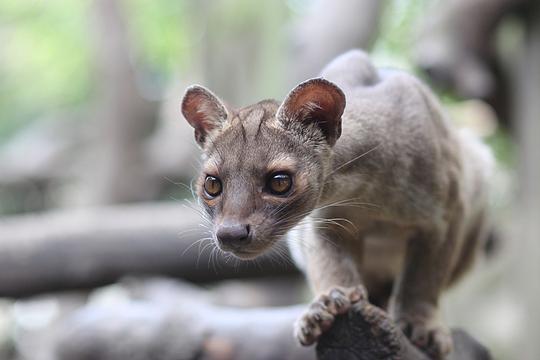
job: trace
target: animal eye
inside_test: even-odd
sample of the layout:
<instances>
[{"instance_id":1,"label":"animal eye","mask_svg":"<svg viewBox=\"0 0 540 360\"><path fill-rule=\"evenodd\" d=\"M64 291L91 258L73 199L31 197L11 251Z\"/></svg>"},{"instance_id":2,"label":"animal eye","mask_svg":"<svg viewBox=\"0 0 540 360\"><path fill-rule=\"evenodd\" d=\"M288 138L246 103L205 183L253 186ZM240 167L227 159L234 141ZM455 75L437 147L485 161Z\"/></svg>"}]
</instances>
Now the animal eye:
<instances>
[{"instance_id":1,"label":"animal eye","mask_svg":"<svg viewBox=\"0 0 540 360\"><path fill-rule=\"evenodd\" d=\"M271 193L275 195L283 195L291 189L292 185L292 180L290 175L282 173L274 173L270 178L268 182L268 187Z\"/></svg>"},{"instance_id":2,"label":"animal eye","mask_svg":"<svg viewBox=\"0 0 540 360\"><path fill-rule=\"evenodd\" d=\"M211 197L215 197L221 194L222 190L222 184L220 180L216 177L208 175L205 180L204 185L204 189L207 195Z\"/></svg>"}]
</instances>

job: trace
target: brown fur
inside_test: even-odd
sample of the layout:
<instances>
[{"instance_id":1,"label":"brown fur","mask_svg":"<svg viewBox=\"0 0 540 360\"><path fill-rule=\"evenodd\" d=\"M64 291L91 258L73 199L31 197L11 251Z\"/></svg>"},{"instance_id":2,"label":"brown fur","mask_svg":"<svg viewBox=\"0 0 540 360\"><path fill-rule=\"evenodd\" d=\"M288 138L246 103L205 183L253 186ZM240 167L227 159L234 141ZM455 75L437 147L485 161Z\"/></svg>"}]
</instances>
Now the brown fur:
<instances>
[{"instance_id":1,"label":"brown fur","mask_svg":"<svg viewBox=\"0 0 540 360\"><path fill-rule=\"evenodd\" d=\"M441 357L451 349L450 336L437 315L440 293L469 267L484 236L486 196L485 185L491 159L488 151L477 141L456 131L447 120L430 90L413 77L399 71L377 71L363 52L351 51L337 58L324 69L321 76L328 80L314 79L301 84L291 92L282 104L269 100L238 110L228 109L210 93L201 97L202 88L188 89L183 102L191 107L182 111L193 126L204 152L203 170L198 181L198 193L217 230L224 221L250 224L250 240L235 255L242 258L252 258L271 248L287 234L296 260L303 267L316 294L323 296L336 288L345 289L364 283L380 304L388 303L392 283L391 311L413 341L427 349L435 357ZM315 320L333 315L323 306L318 314L309 313L298 322L297 335L304 345L314 342L325 327ZM288 196L274 196L266 191L265 184L270 172L276 170L291 174L294 186ZM218 176L223 184L223 193L215 199L206 199L201 185L207 175ZM339 290L341 295L355 292Z\"/></svg>"}]
</instances>

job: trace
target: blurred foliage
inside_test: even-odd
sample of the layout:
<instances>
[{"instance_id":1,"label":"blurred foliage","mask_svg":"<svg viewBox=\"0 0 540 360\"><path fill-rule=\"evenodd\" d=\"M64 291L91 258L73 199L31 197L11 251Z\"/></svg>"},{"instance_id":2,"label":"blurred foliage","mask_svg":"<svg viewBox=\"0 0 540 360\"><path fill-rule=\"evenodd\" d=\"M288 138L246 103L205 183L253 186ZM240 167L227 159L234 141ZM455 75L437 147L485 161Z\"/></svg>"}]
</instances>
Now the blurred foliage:
<instances>
[{"instance_id":1,"label":"blurred foliage","mask_svg":"<svg viewBox=\"0 0 540 360\"><path fill-rule=\"evenodd\" d=\"M185 67L185 50L189 44L189 33L190 29L187 22L189 8L184 1L172 0L153 1L149 0L131 0L125 3L126 18L129 22L132 38L138 43L132 44L138 51L142 63L165 75L169 75L181 67Z\"/></svg>"},{"instance_id":2,"label":"blurred foliage","mask_svg":"<svg viewBox=\"0 0 540 360\"><path fill-rule=\"evenodd\" d=\"M0 139L32 119L37 118L58 108L82 103L86 98L91 86L90 75L90 63L87 45L88 41L85 29L87 21L88 1L48 0L44 1L21 0L0 2L0 40L3 46L0 62Z\"/></svg>"},{"instance_id":3,"label":"blurred foliage","mask_svg":"<svg viewBox=\"0 0 540 360\"><path fill-rule=\"evenodd\" d=\"M0 40L3 46L0 62L0 140L4 139L26 124L47 114L53 114L58 110L70 107L84 105L91 100L93 88L93 66L92 41L100 41L92 38L92 1L49 0L45 1L21 0L0 2ZM221 32L214 27L206 28L200 12L218 8L219 12L214 18L227 26L226 32L245 36L246 21L256 23L265 15L278 19L267 24L283 25L288 15L271 4L260 4L252 1L242 0L210 3L205 1L198 2L183 0L125 0L123 4L133 51L133 60L140 72L146 85L154 85L152 94L142 94L152 96L159 92L177 72L187 71L201 61L192 52L194 44L200 43L205 31L215 31L218 40ZM276 42L267 41L269 50L260 55L262 64L269 66L266 54L276 50ZM263 34L265 38L275 33L275 29L268 29ZM268 79L275 79L276 71L269 71Z\"/></svg>"},{"instance_id":4,"label":"blurred foliage","mask_svg":"<svg viewBox=\"0 0 540 360\"><path fill-rule=\"evenodd\" d=\"M496 158L499 164L504 166L508 168L512 168L516 162L516 150L515 145L512 140L508 133L502 130L498 130L496 133L486 139L486 143L491 147Z\"/></svg>"},{"instance_id":5,"label":"blurred foliage","mask_svg":"<svg viewBox=\"0 0 540 360\"><path fill-rule=\"evenodd\" d=\"M414 68L412 62L412 51L414 48L414 43L417 37L416 30L420 19L426 13L426 9L430 4L434 4L432 0L398 0L388 1L382 20L381 31L372 53L376 60L378 65L403 69L414 72Z\"/></svg>"},{"instance_id":6,"label":"blurred foliage","mask_svg":"<svg viewBox=\"0 0 540 360\"><path fill-rule=\"evenodd\" d=\"M18 0L0 2L0 40L3 45L0 61L0 140L5 139L24 125L67 108L84 106L92 100L94 86L92 49L93 43L92 20L92 0L71 1L67 0ZM283 51L284 31L288 30L287 21L304 13L313 0L289 0L279 3L259 2L247 0L207 1L172 0L123 0L123 4L133 51L132 57L146 85L150 84L150 91L144 96L157 97L178 73L185 73L200 65L202 53L193 48L202 42L207 31L213 33L209 46L224 47L223 41L241 37L247 41L263 41L265 45L257 56L253 69L266 69L255 74L253 96L263 94L274 96L280 92L279 76L284 72L284 59L288 54L275 54ZM373 55L379 65L415 70L411 61L418 22L433 1L429 0L388 0L384 14L379 38L373 50ZM500 159L510 161L509 139L501 132L490 140ZM264 17L264 27L256 33L246 34L249 23L258 24ZM452 103L458 100L447 94L441 94L445 103ZM246 69L251 77L255 73Z\"/></svg>"},{"instance_id":7,"label":"blurred foliage","mask_svg":"<svg viewBox=\"0 0 540 360\"><path fill-rule=\"evenodd\" d=\"M153 97L162 92L163 87L167 85L167 81L179 70L188 70L190 65L189 59L186 55L190 46L190 42L193 38L189 21L192 10L186 1L176 0L163 0L159 1L145 0L125 0L123 4L128 27L129 35L132 41L131 47L134 51L134 61L144 77L145 84L152 86L153 94L148 92L142 95Z\"/></svg>"},{"instance_id":8,"label":"blurred foliage","mask_svg":"<svg viewBox=\"0 0 540 360\"><path fill-rule=\"evenodd\" d=\"M92 38L92 18L88 15L92 10L90 1L49 0L45 1L21 0L0 2L0 40L3 46L0 62L0 139L5 138L16 130L30 121L63 108L82 105L88 102L91 97L93 86L93 76L92 41L100 41ZM131 37L137 42L132 45L135 50L134 61L141 64L143 69L157 79L165 78L181 66L185 66L185 49L189 32L184 20L186 16L185 1L166 0L162 1L140 0L131 0L124 3Z\"/></svg>"}]
</instances>

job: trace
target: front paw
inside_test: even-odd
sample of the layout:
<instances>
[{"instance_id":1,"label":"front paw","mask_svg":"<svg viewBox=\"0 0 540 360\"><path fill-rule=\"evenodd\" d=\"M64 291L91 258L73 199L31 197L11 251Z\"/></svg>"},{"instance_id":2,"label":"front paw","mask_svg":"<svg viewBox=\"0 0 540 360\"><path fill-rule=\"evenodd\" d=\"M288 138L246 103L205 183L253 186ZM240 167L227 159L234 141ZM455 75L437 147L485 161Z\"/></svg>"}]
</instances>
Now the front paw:
<instances>
[{"instance_id":1,"label":"front paw","mask_svg":"<svg viewBox=\"0 0 540 360\"><path fill-rule=\"evenodd\" d=\"M424 312L412 313L399 314L397 317L397 324L403 332L410 340L415 345L422 350L431 358L435 360L445 359L448 354L452 351L453 343L450 331L439 319L435 311L432 315L426 316Z\"/></svg>"},{"instance_id":2,"label":"front paw","mask_svg":"<svg viewBox=\"0 0 540 360\"><path fill-rule=\"evenodd\" d=\"M320 295L310 304L309 308L305 313L295 324L294 332L295 336L302 345L307 346L311 345L317 341L323 332L327 331L332 325L336 316L342 314L347 313L351 305L363 300L367 299L366 290L361 286L347 288L337 287L332 289L326 294Z\"/></svg>"}]
</instances>

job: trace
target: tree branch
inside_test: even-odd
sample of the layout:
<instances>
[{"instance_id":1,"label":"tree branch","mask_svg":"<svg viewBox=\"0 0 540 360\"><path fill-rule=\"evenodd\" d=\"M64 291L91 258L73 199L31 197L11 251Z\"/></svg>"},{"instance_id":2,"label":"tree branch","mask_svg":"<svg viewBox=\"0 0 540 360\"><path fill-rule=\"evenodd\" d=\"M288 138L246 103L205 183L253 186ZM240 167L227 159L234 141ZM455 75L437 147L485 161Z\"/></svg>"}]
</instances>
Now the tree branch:
<instances>
[{"instance_id":1,"label":"tree branch","mask_svg":"<svg viewBox=\"0 0 540 360\"><path fill-rule=\"evenodd\" d=\"M257 264L231 261L227 262L220 256L211 258L212 240L195 243L209 236L208 232L200 226L201 220L196 210L185 208L180 204L153 204L95 208L52 212L45 214L20 216L0 219L0 297L22 297L60 290L93 288L115 282L125 275L165 275L197 282L217 281L222 279L279 275L297 273L291 264L275 264L269 258L261 259Z\"/></svg>"},{"instance_id":2,"label":"tree branch","mask_svg":"<svg viewBox=\"0 0 540 360\"><path fill-rule=\"evenodd\" d=\"M378 360L382 359L429 360L426 356L413 346L393 323L385 312L365 302L356 304L348 314L338 317L335 324L321 339L316 348L299 346L292 334L293 323L305 309L304 305L274 308L242 309L219 306L210 303L208 294L183 285L162 283L149 287L148 295L135 302L108 308L91 306L81 311L65 324L60 337L56 342L56 358L60 360L103 360L138 359L142 360L201 359L267 360L282 359L309 360ZM446 360L489 360L490 356L486 349L461 330L453 330L455 352Z\"/></svg>"},{"instance_id":3,"label":"tree branch","mask_svg":"<svg viewBox=\"0 0 540 360\"><path fill-rule=\"evenodd\" d=\"M317 346L318 360L373 360L386 359L391 360L395 359L406 360L429 360L429 357L416 348L396 326L384 311L368 303L357 303L346 315L339 317L330 331L323 335ZM488 351L463 330L456 329L452 331L455 349L447 360L487 360L491 359Z\"/></svg>"}]
</instances>

